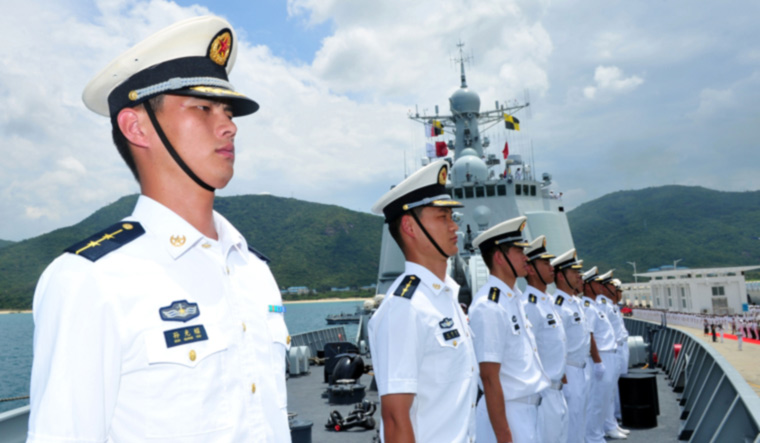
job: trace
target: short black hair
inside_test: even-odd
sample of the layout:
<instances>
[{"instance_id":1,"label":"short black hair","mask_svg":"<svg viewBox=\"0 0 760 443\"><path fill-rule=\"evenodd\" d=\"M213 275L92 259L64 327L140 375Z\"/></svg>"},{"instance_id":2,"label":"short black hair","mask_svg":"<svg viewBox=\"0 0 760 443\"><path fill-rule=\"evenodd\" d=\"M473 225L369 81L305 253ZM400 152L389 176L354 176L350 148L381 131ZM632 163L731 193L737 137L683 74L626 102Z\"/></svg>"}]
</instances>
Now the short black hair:
<instances>
[{"instance_id":1,"label":"short black hair","mask_svg":"<svg viewBox=\"0 0 760 443\"><path fill-rule=\"evenodd\" d=\"M130 149L128 141L120 129L117 120L118 114L111 116L112 132L112 136L113 142L122 158L129 168L138 183L140 182L139 174L136 165L134 158ZM153 110L157 111L162 107L164 95L163 94L153 98L148 101ZM143 106L142 104L137 106Z\"/></svg>"},{"instance_id":2,"label":"short black hair","mask_svg":"<svg viewBox=\"0 0 760 443\"><path fill-rule=\"evenodd\" d=\"M491 247L483 248L481 246L481 256L489 271L491 270L493 265L494 255L499 248L494 246L489 246Z\"/></svg>"}]
</instances>

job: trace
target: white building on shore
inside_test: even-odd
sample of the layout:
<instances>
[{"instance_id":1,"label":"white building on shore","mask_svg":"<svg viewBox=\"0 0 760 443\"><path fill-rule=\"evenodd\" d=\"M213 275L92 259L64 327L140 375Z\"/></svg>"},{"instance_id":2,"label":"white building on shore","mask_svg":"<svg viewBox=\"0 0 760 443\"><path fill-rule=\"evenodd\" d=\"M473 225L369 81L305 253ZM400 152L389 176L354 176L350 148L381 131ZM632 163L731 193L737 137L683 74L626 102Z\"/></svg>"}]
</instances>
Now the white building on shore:
<instances>
[{"instance_id":1,"label":"white building on shore","mask_svg":"<svg viewBox=\"0 0 760 443\"><path fill-rule=\"evenodd\" d=\"M748 303L748 291L744 275L748 271L760 269L760 265L739 267L711 268L694 269L684 268L661 270L636 274L637 278L650 278L648 283L629 283L623 285L625 303L632 306L639 306L683 312L720 315L741 313L743 304Z\"/></svg>"}]
</instances>

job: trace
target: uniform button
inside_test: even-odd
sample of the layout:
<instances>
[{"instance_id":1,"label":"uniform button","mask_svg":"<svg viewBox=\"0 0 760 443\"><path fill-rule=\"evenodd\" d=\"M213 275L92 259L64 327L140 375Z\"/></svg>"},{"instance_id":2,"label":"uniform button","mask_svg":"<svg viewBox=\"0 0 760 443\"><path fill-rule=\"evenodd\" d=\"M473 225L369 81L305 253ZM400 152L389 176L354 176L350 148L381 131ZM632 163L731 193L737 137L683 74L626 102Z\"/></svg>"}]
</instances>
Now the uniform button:
<instances>
[{"instance_id":1,"label":"uniform button","mask_svg":"<svg viewBox=\"0 0 760 443\"><path fill-rule=\"evenodd\" d=\"M256 385L254 382L252 385L251 391L254 395L256 391Z\"/></svg>"},{"instance_id":2,"label":"uniform button","mask_svg":"<svg viewBox=\"0 0 760 443\"><path fill-rule=\"evenodd\" d=\"M242 326L243 332L246 332L247 328L246 329L246 325L243 321Z\"/></svg>"},{"instance_id":3,"label":"uniform button","mask_svg":"<svg viewBox=\"0 0 760 443\"><path fill-rule=\"evenodd\" d=\"M224 268L226 269L226 274L228 275L230 274L230 270L229 267Z\"/></svg>"},{"instance_id":4,"label":"uniform button","mask_svg":"<svg viewBox=\"0 0 760 443\"><path fill-rule=\"evenodd\" d=\"M196 359L196 351L192 350L189 353L189 358L191 361L195 361Z\"/></svg>"},{"instance_id":5,"label":"uniform button","mask_svg":"<svg viewBox=\"0 0 760 443\"><path fill-rule=\"evenodd\" d=\"M457 346L457 342L455 339L453 342L453 346L456 347Z\"/></svg>"},{"instance_id":6,"label":"uniform button","mask_svg":"<svg viewBox=\"0 0 760 443\"><path fill-rule=\"evenodd\" d=\"M286 342L289 346L291 343L291 337L289 334L286 339Z\"/></svg>"}]
</instances>

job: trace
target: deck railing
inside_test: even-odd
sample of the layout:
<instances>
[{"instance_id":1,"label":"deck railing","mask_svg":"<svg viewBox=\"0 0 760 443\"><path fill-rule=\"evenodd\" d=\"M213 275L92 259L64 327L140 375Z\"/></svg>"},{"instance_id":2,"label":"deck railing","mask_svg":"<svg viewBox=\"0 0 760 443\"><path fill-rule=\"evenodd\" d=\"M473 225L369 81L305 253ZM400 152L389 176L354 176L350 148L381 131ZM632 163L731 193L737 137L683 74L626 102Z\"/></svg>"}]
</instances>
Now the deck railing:
<instances>
[{"instance_id":1,"label":"deck railing","mask_svg":"<svg viewBox=\"0 0 760 443\"><path fill-rule=\"evenodd\" d=\"M657 363L668 375L674 391L681 393L681 425L678 439L691 442L733 442L760 443L760 398L731 364L713 348L706 346L691 333L650 322L626 318L624 322L631 336L641 335L650 345L650 352L657 355ZM680 353L676 356L674 351L676 343L681 345Z\"/></svg>"}]
</instances>

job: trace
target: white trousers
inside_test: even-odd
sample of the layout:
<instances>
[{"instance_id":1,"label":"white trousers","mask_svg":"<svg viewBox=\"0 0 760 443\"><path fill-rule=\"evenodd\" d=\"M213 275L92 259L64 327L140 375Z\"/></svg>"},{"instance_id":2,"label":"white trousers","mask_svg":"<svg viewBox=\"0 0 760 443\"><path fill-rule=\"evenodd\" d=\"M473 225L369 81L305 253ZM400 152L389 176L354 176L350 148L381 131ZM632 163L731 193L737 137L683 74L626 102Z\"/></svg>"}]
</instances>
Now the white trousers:
<instances>
[{"instance_id":1,"label":"white trousers","mask_svg":"<svg viewBox=\"0 0 760 443\"><path fill-rule=\"evenodd\" d=\"M612 389L617 377L617 359L614 352L600 352L600 356L605 369L602 379L599 380L592 376L591 381L591 389L587 409L586 438L587 443L605 443L604 432L605 420L612 405L613 393Z\"/></svg>"},{"instance_id":2,"label":"white trousers","mask_svg":"<svg viewBox=\"0 0 760 443\"><path fill-rule=\"evenodd\" d=\"M586 378L586 370L578 367L567 365L566 370L567 383L564 387L562 391L566 401L568 410L568 430L566 442L570 443L585 443L586 413L588 394L588 389L589 383Z\"/></svg>"},{"instance_id":3,"label":"white trousers","mask_svg":"<svg viewBox=\"0 0 760 443\"><path fill-rule=\"evenodd\" d=\"M505 405L507 420L513 439L513 443L545 443L545 441L539 434L539 430L537 425L538 405L529 404L516 401L506 401ZM496 443L496 438L488 414L484 396L478 403L476 409L476 441L479 443Z\"/></svg>"},{"instance_id":4,"label":"white trousers","mask_svg":"<svg viewBox=\"0 0 760 443\"><path fill-rule=\"evenodd\" d=\"M548 443L562 443L567 440L568 428L568 407L564 396L560 390L549 388L542 391L542 401L538 409L537 421L539 429L542 435L542 441Z\"/></svg>"}]
</instances>

